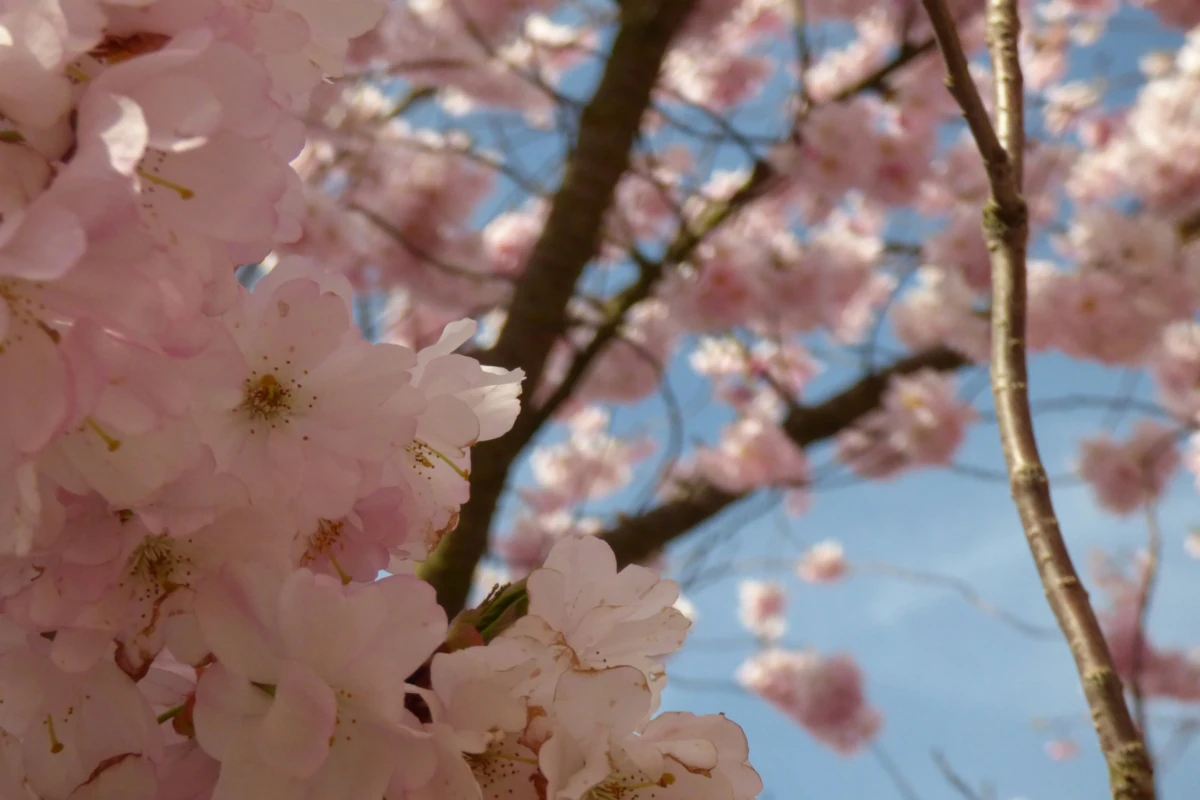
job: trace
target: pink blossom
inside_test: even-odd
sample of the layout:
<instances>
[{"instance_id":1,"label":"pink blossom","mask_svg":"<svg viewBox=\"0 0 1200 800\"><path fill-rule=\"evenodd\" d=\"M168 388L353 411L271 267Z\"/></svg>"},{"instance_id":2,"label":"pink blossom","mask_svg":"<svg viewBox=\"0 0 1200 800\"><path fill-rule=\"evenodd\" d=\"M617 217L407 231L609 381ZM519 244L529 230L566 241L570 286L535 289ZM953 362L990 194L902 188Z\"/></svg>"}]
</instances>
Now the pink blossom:
<instances>
[{"instance_id":1,"label":"pink blossom","mask_svg":"<svg viewBox=\"0 0 1200 800\"><path fill-rule=\"evenodd\" d=\"M804 581L816 584L837 582L847 573L848 567L841 544L835 540L825 540L809 548L797 564L796 569L797 575Z\"/></svg>"},{"instance_id":2,"label":"pink blossom","mask_svg":"<svg viewBox=\"0 0 1200 800\"><path fill-rule=\"evenodd\" d=\"M1129 514L1158 498L1182 460L1174 441L1175 435L1172 430L1154 421L1142 420L1126 442L1117 442L1106 436L1084 440L1078 469L1083 479L1091 486L1100 505L1116 514Z\"/></svg>"},{"instance_id":3,"label":"pink blossom","mask_svg":"<svg viewBox=\"0 0 1200 800\"><path fill-rule=\"evenodd\" d=\"M989 321L977 308L978 298L958 272L930 266L923 266L916 273L916 285L897 300L892 313L892 323L900 340L916 352L939 345L946 345L983 362L989 358L990 332Z\"/></svg>"},{"instance_id":4,"label":"pink blossom","mask_svg":"<svg viewBox=\"0 0 1200 800\"><path fill-rule=\"evenodd\" d=\"M745 417L723 430L721 443L715 448L701 450L696 457L695 470L725 491L737 493L749 491L754 487L766 485L777 485L788 489L789 503L792 510L798 512L805 508L809 495L807 487L810 477L810 468L805 453L795 445L779 425L756 415Z\"/></svg>"},{"instance_id":5,"label":"pink blossom","mask_svg":"<svg viewBox=\"0 0 1200 800\"><path fill-rule=\"evenodd\" d=\"M1151 369L1163 403L1174 414L1188 421L1200 413L1200 324L1180 321L1164 329L1161 342L1151 362Z\"/></svg>"},{"instance_id":6,"label":"pink blossom","mask_svg":"<svg viewBox=\"0 0 1200 800\"><path fill-rule=\"evenodd\" d=\"M1185 550L1191 557L1200 559L1200 531L1196 530L1192 530L1185 540Z\"/></svg>"},{"instance_id":7,"label":"pink blossom","mask_svg":"<svg viewBox=\"0 0 1200 800\"><path fill-rule=\"evenodd\" d=\"M620 338L609 345L597 358L580 382L572 401L565 404L566 411L585 402L633 402L652 395L660 384L664 370L676 346L680 331L678 322L670 313L671 309L666 303L652 299L636 304L628 314L620 332ZM557 383L565 368L565 351L560 351L549 373L554 376L548 387Z\"/></svg>"},{"instance_id":8,"label":"pink blossom","mask_svg":"<svg viewBox=\"0 0 1200 800\"><path fill-rule=\"evenodd\" d=\"M859 667L850 656L838 654L827 658L811 652L794 652L771 650L751 657L739 670L739 680L747 688L787 715L820 741L842 755L853 755L867 745L879 732L882 722L879 712L868 705L863 692L863 679Z\"/></svg>"},{"instance_id":9,"label":"pink blossom","mask_svg":"<svg viewBox=\"0 0 1200 800\"><path fill-rule=\"evenodd\" d=\"M1144 624L1141 599L1148 576L1145 558L1138 561L1132 577L1122 574L1107 558L1101 557L1093 567L1094 576L1101 589L1112 598L1110 607L1099 615L1118 675L1128 686L1135 680L1144 696L1169 698L1191 703L1200 698L1200 663L1194 656L1178 650L1160 648L1152 644Z\"/></svg>"},{"instance_id":10,"label":"pink blossom","mask_svg":"<svg viewBox=\"0 0 1200 800\"><path fill-rule=\"evenodd\" d=\"M496 549L514 576L519 577L525 576L532 570L542 565L556 543L566 537L595 534L602 529L601 520L593 518L578 518L567 510L561 509L545 513L523 514L517 518L507 536L496 543Z\"/></svg>"},{"instance_id":11,"label":"pink blossom","mask_svg":"<svg viewBox=\"0 0 1200 800\"><path fill-rule=\"evenodd\" d=\"M738 588L739 606L739 622L758 638L765 641L776 641L785 633L787 625L786 614L787 594L779 583L751 580L740 581Z\"/></svg>"},{"instance_id":12,"label":"pink blossom","mask_svg":"<svg viewBox=\"0 0 1200 800\"><path fill-rule=\"evenodd\" d=\"M598 793L618 796L653 786L655 797L674 799L726 797L735 800L750 800L762 790L762 780L748 764L746 737L738 726L719 715L699 716L683 713L664 714L649 722L637 736L632 733L651 697L643 676L630 667L619 667L589 673L579 672L564 677L561 694L556 695L552 712L557 723L538 753L538 765L548 780L548 793L566 800L577 800Z\"/></svg>"},{"instance_id":13,"label":"pink blossom","mask_svg":"<svg viewBox=\"0 0 1200 800\"><path fill-rule=\"evenodd\" d=\"M1046 754L1051 760L1058 761L1065 761L1073 759L1079 752L1079 746L1074 740L1067 738L1050 741L1046 743L1045 748Z\"/></svg>"},{"instance_id":14,"label":"pink blossom","mask_svg":"<svg viewBox=\"0 0 1200 800\"><path fill-rule=\"evenodd\" d=\"M857 473L865 477L887 477L912 466L949 464L961 444L968 424L976 420L976 413L971 406L956 397L954 377L926 369L912 375L894 377L884 395L881 408L870 413L855 426L838 437L839 456Z\"/></svg>"},{"instance_id":15,"label":"pink blossom","mask_svg":"<svg viewBox=\"0 0 1200 800\"><path fill-rule=\"evenodd\" d=\"M342 293L325 289L320 282L303 276L303 265L294 263L278 266L239 307L226 315L224 321L242 353L241 390L222 397L200 420L206 442L213 448L220 469L231 472L248 485L254 503L296 502L301 512L336 520L349 511L366 476L365 470L394 457L412 440L425 399L410 384L409 370L418 362L411 350L395 345L369 346L359 338L348 309L348 288Z\"/></svg>"},{"instance_id":16,"label":"pink blossom","mask_svg":"<svg viewBox=\"0 0 1200 800\"><path fill-rule=\"evenodd\" d=\"M404 706L405 680L444 638L447 622L428 585L413 578L395 576L368 585L345 589L336 581L301 569L288 575L238 565L201 588L196 611L199 628L219 663L205 670L197 687L195 718L198 741L222 766L216 794L319 798L340 796L350 789L365 796L381 796L396 766L392 754L419 726Z\"/></svg>"},{"instance_id":17,"label":"pink blossom","mask_svg":"<svg viewBox=\"0 0 1200 800\"><path fill-rule=\"evenodd\" d=\"M644 438L626 439L609 434L610 414L596 405L579 410L569 421L569 437L561 443L535 449L530 459L534 477L541 488L526 495L538 511L549 512L584 501L603 498L626 486L632 478L635 465L652 453L653 443Z\"/></svg>"},{"instance_id":18,"label":"pink blossom","mask_svg":"<svg viewBox=\"0 0 1200 800\"><path fill-rule=\"evenodd\" d=\"M654 571L638 566L628 566L618 572L611 548L599 538L586 536L565 538L552 549L543 567L528 576L529 612L501 635L539 659L541 676L531 695L532 701L545 706L553 692L554 678L569 669L632 666L640 670L649 678L661 674L661 665L654 658L678 650L691 623L673 605L679 594L675 581L660 580Z\"/></svg>"},{"instance_id":19,"label":"pink blossom","mask_svg":"<svg viewBox=\"0 0 1200 800\"><path fill-rule=\"evenodd\" d=\"M50 659L51 643L31 634L26 641L6 620L3 651L0 655L0 678L6 687L6 696L23 700L6 703L0 717L0 726L13 735L20 735L25 742L24 777L40 798L64 800L92 777L110 769L125 773L119 762L127 759L133 762L160 758L163 743L151 709L134 684L112 661L102 661L82 671L64 671ZM113 775L104 780L119 786L126 779ZM150 793L133 793L132 797L149 799ZM142 767L133 767L140 775L145 783ZM151 774L150 791L154 787Z\"/></svg>"},{"instance_id":20,"label":"pink blossom","mask_svg":"<svg viewBox=\"0 0 1200 800\"><path fill-rule=\"evenodd\" d=\"M753 271L744 268L744 254L739 254L735 247L738 243L729 237L701 248L698 254L694 277L689 280L678 280L668 293L672 307L683 325L694 330L705 331L728 329L743 323L749 319L761 301L762 288Z\"/></svg>"}]
</instances>

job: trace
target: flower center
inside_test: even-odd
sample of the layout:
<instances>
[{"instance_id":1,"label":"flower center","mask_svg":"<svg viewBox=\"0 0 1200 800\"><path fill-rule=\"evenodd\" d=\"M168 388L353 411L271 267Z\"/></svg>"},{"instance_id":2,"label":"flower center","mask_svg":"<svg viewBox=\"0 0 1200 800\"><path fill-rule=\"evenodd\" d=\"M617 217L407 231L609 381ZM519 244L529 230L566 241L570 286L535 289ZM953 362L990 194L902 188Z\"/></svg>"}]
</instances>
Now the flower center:
<instances>
[{"instance_id":1,"label":"flower center","mask_svg":"<svg viewBox=\"0 0 1200 800\"><path fill-rule=\"evenodd\" d=\"M9 323L6 331L0 330L0 355L4 354L8 348L21 345L30 337L44 335L56 344L61 340L61 334L40 318L48 313L46 304L42 302L40 292L43 286L37 283L0 279L0 302L7 306L9 314Z\"/></svg>"},{"instance_id":2,"label":"flower center","mask_svg":"<svg viewBox=\"0 0 1200 800\"><path fill-rule=\"evenodd\" d=\"M593 787L583 796L582 800L632 800L640 790L653 787L658 788L669 787L675 783L675 777L672 773L666 772L659 781L644 780L631 782L627 782L623 776L615 776Z\"/></svg>"},{"instance_id":3,"label":"flower center","mask_svg":"<svg viewBox=\"0 0 1200 800\"><path fill-rule=\"evenodd\" d=\"M109 34L95 47L84 56L67 65L65 69L68 78L75 84L85 83L96 77L103 68L118 64L142 55L159 51L171 41L171 37L160 33L144 32L121 36Z\"/></svg>"},{"instance_id":4,"label":"flower center","mask_svg":"<svg viewBox=\"0 0 1200 800\"><path fill-rule=\"evenodd\" d=\"M318 524L317 531L310 536L308 549L301 560L302 566L310 563L319 555L329 553L339 541L344 525L343 521L336 522L322 518Z\"/></svg>"},{"instance_id":5,"label":"flower center","mask_svg":"<svg viewBox=\"0 0 1200 800\"><path fill-rule=\"evenodd\" d=\"M167 534L147 536L134 550L128 560L128 574L144 585L155 589L168 590L180 584L173 579L176 569L189 564L190 560L178 551L175 541Z\"/></svg>"},{"instance_id":6,"label":"flower center","mask_svg":"<svg viewBox=\"0 0 1200 800\"><path fill-rule=\"evenodd\" d=\"M485 753L473 754L463 754L476 779L485 790L492 787L522 781L526 775L531 776L537 769L538 762L531 752L511 742L501 742L491 745Z\"/></svg>"},{"instance_id":7,"label":"flower center","mask_svg":"<svg viewBox=\"0 0 1200 800\"><path fill-rule=\"evenodd\" d=\"M344 585L348 585L352 580L339 563L333 551L339 547L344 527L344 521L333 521L322 518L318 523L317 530L309 538L309 546L300 559L300 566L308 566L314 563L322 556L326 557Z\"/></svg>"},{"instance_id":8,"label":"flower center","mask_svg":"<svg viewBox=\"0 0 1200 800\"><path fill-rule=\"evenodd\" d=\"M170 41L171 37L163 34L142 32L124 36L109 35L98 45L90 51L89 55L98 60L110 65L122 62L144 54L155 52L161 49Z\"/></svg>"},{"instance_id":9,"label":"flower center","mask_svg":"<svg viewBox=\"0 0 1200 800\"><path fill-rule=\"evenodd\" d=\"M285 416L291 409L292 394L290 389L279 382L275 375L267 374L257 378L252 374L244 383L244 397L241 408L249 413L252 419L270 421Z\"/></svg>"}]
</instances>

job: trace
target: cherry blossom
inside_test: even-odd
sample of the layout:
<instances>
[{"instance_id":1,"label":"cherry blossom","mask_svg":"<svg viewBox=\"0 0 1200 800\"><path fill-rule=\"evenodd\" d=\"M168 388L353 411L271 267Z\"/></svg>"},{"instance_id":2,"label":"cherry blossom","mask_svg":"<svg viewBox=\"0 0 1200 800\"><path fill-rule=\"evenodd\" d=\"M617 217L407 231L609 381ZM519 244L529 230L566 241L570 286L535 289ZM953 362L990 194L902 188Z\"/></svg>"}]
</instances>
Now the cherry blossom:
<instances>
[{"instance_id":1,"label":"cherry blossom","mask_svg":"<svg viewBox=\"0 0 1200 800\"><path fill-rule=\"evenodd\" d=\"M884 478L916 464L948 464L962 442L966 426L977 418L974 408L956 397L953 377L925 370L913 375L894 378L884 396L881 408L873 412L838 439L839 454L855 472L866 477Z\"/></svg>"},{"instance_id":2,"label":"cherry blossom","mask_svg":"<svg viewBox=\"0 0 1200 800\"><path fill-rule=\"evenodd\" d=\"M786 631L787 622L786 617L787 594L779 583L747 580L740 583L738 588L739 606L739 620L743 626L764 641L773 641L779 639Z\"/></svg>"},{"instance_id":3,"label":"cherry blossom","mask_svg":"<svg viewBox=\"0 0 1200 800\"><path fill-rule=\"evenodd\" d=\"M196 734L202 747L223 764L214 796L242 796L251 791L278 797L334 797L351 787L365 796L381 796L397 765L391 752L419 731L417 720L405 709L403 676L413 673L445 637L445 615L433 600L431 587L413 578L397 576L346 591L337 580L300 570L287 575L243 567L231 569L200 589L196 613L198 626L219 662L205 670L196 688Z\"/></svg>"},{"instance_id":4,"label":"cherry blossom","mask_svg":"<svg viewBox=\"0 0 1200 800\"><path fill-rule=\"evenodd\" d=\"M954 464L977 413L960 367L989 361L992 264L979 213L991 196L988 171L944 81L930 23L916 2L704 0L668 27L592 3L335 0L6 0L0 8L0 797L45 800L244 800L250 798L751 800L764 791L741 728L722 716L658 711L687 632L713 622L703 584L680 596L703 557L678 539L718 516L755 535L730 506L782 500L781 533L843 478L880 480ZM1022 179L1030 229L1025 346L1035 357L1148 376L1171 424L1133 419L1127 435L1081 435L1077 469L1098 508L1121 517L1164 500L1179 465L1200 477L1200 433L1177 445L1200 415L1200 139L1200 14L1191 0L1031 0L1019 3L1027 128ZM863 751L883 727L855 657L779 650L789 619L785 586L749 573L737 588L737 616L761 647L738 671L739 682L822 744L846 756ZM1092 581L1110 601L1100 618L1119 678L1140 697L1200 702L1200 660L1146 631L1146 609L1181 534L1164 529L1162 554L1139 556L1132 578L1107 564ZM976 1L946 0L986 105L994 106L986 17ZM806 584L834 584L852 570L837 538L769 556ZM1087 70L1129 15L1153 29L1127 85ZM1058 761L1076 754L1065 732L1046 747ZM604 98L618 77L624 106ZM625 71L629 49L646 63Z\"/></svg>"},{"instance_id":5,"label":"cherry blossom","mask_svg":"<svg viewBox=\"0 0 1200 800\"><path fill-rule=\"evenodd\" d=\"M1165 426L1144 419L1126 442L1119 443L1106 436L1082 441L1079 474L1092 486L1099 504L1115 514L1129 514L1153 501L1161 494L1180 462L1180 454L1174 443L1174 432Z\"/></svg>"},{"instance_id":6,"label":"cherry blossom","mask_svg":"<svg viewBox=\"0 0 1200 800\"><path fill-rule=\"evenodd\" d=\"M863 678L859 667L852 658L844 654L824 657L812 652L794 652L771 650L752 657L740 668L739 679L750 690L778 708L808 730L811 734L841 754L850 755L862 748L874 738L883 723L880 714L868 705L864 697Z\"/></svg>"},{"instance_id":7,"label":"cherry blossom","mask_svg":"<svg viewBox=\"0 0 1200 800\"><path fill-rule=\"evenodd\" d=\"M1193 653L1159 647L1151 642L1142 617L1142 591L1149 576L1146 558L1136 559L1130 574L1124 574L1109 558L1101 556L1093 561L1094 578L1111 600L1111 605L1100 618L1117 671L1124 682L1137 685L1147 697L1160 697L1193 702L1200 697L1200 663Z\"/></svg>"},{"instance_id":8,"label":"cherry blossom","mask_svg":"<svg viewBox=\"0 0 1200 800\"><path fill-rule=\"evenodd\" d=\"M1065 761L1073 759L1079 752L1079 746L1073 739L1058 739L1046 743L1045 748L1046 754L1051 760L1058 761Z\"/></svg>"},{"instance_id":9,"label":"cherry blossom","mask_svg":"<svg viewBox=\"0 0 1200 800\"><path fill-rule=\"evenodd\" d=\"M655 658L679 649L691 622L673 606L680 593L674 580L661 580L653 570L633 565L618 571L611 549L597 538L585 536L565 538L550 551L543 567L530 574L527 580L529 596L528 614L515 622L501 637L522 647L546 663L541 667L540 690L530 697L544 705L555 683L549 678L573 668L636 667L650 680L659 680L663 670Z\"/></svg>"},{"instance_id":10,"label":"cherry blossom","mask_svg":"<svg viewBox=\"0 0 1200 800\"><path fill-rule=\"evenodd\" d=\"M831 583L839 581L846 573L849 568L845 558L842 545L835 540L825 540L814 545L807 550L797 564L796 568L797 576L808 583Z\"/></svg>"}]
</instances>

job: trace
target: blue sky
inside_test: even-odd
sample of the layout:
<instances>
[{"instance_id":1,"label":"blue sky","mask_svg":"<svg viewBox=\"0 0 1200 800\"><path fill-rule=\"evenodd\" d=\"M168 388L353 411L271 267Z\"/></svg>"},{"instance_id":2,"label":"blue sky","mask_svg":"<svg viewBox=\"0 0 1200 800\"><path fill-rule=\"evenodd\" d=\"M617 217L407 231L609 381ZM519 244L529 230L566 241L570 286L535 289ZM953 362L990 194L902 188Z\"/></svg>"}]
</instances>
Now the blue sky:
<instances>
[{"instance_id":1,"label":"blue sky","mask_svg":"<svg viewBox=\"0 0 1200 800\"><path fill-rule=\"evenodd\" d=\"M999 800L1092 800L1108 796L1106 770L1090 730L1072 661L1064 642L1034 640L975 609L951 590L865 574L833 587L809 587L786 575L778 576L793 591L787 645L853 652L867 672L869 696L887 717L879 743L921 800L961 797L939 772L930 752L941 750L955 770L974 786L991 783ZM798 555L796 546L834 537L842 541L852 562L888 564L952 576L969 582L985 599L1027 620L1053 625L1005 483L940 471L916 473L892 482L849 485L816 493L812 511L789 522L787 538L779 533L780 515L746 523L736 534L736 550L722 550L718 559L773 558L784 562ZM845 759L837 757L761 701L734 690L730 677L752 647L736 622L736 578L688 595L701 614L692 632L696 645L672 660L668 671L681 679L665 693L666 706L703 713L724 712L747 730L753 759L766 784L765 798L879 799L906 797L871 754ZM1193 476L1182 472L1159 508L1166 560L1150 620L1155 642L1187 647L1200 644L1193 611L1200 603L1200 564L1185 554L1182 543L1190 526L1200 522ZM1093 548L1130 553L1145 545L1146 531L1142 519L1118 520L1097 510L1086 487L1070 480L1056 482L1053 494L1065 535L1082 571ZM1179 37L1162 31L1147 14L1124 11L1097 48L1072 62L1072 77L1135 75L1137 57L1148 50L1175 46ZM1034 358L1031 383L1034 400L1071 396L1114 397L1129 391L1130 376L1053 356ZM1080 437L1094 434L1115 421L1106 408L1040 415L1036 428L1050 475L1069 475ZM1004 468L994 425L973 428L958 462L976 467ZM1185 755L1159 778L1163 800L1192 797L1200 780L1200 759ZM1050 735L1033 729L1034 717L1063 719L1052 731L1073 734L1082 747L1081 756L1067 763L1048 760L1042 746ZM1162 747L1185 708L1152 705L1152 744ZM980 408L990 407L990 394L977 373L963 383L979 393ZM1136 398L1152 400L1152 387L1144 376L1136 382ZM1131 88L1114 89L1109 100L1127 104ZM818 465L830 459L820 448L810 454ZM848 379L836 372L827 377L826 387ZM740 635L745 647L728 646Z\"/></svg>"},{"instance_id":2,"label":"blue sky","mask_svg":"<svg viewBox=\"0 0 1200 800\"><path fill-rule=\"evenodd\" d=\"M973 608L951 590L876 576L853 577L837 587L808 586L780 574L793 593L787 644L853 652L868 674L868 694L887 716L881 746L901 767L923 800L958 797L937 771L930 751L942 749L957 771L975 783L993 781L1001 798L1025 797L1029 800L1091 800L1106 796L1106 773L1089 730L1070 655L1063 643L1031 639ZM818 493L811 511L791 522L789 531L803 544L831 537L842 541L852 562L884 563L966 579L986 599L1032 622L1053 625L1005 484L938 471ZM693 690L687 680L727 682L751 645L729 648L729 640L740 635L736 619L736 578L688 595L701 613L692 632L697 645L671 661L668 673L680 676L680 687L668 687L664 704L701 713L722 711L745 726L755 764L775 800L902 797L869 753L850 760L838 758L762 702L729 689ZM1193 613L1200 599L1200 565L1184 553L1182 541L1190 525L1199 521L1191 476L1181 475L1161 509L1166 567L1151 619L1156 642L1198 645ZM1054 489L1054 499L1072 551L1082 568L1092 547L1131 552L1144 545L1146 532L1139 519L1121 521L1098 512L1085 487L1067 484ZM1052 357L1037 359L1032 377L1035 397L1114 396L1122 388L1120 375ZM1078 438L1102 429L1104 410L1040 416L1037 429L1050 473L1069 473ZM1052 763L1041 750L1046 737L1031 728L1033 717L1071 717L1084 753L1072 762ZM785 560L798 554L779 534L773 521L745 525L738 533L735 560L765 556ZM961 454L961 464L1001 466L994 425L975 427ZM1200 783L1200 760L1186 760L1163 777L1164 799L1183 798ZM1164 718L1178 717L1179 709L1153 708ZM1170 729L1159 725L1152 731L1162 744Z\"/></svg>"},{"instance_id":3,"label":"blue sky","mask_svg":"<svg viewBox=\"0 0 1200 800\"><path fill-rule=\"evenodd\" d=\"M939 750L970 784L993 783L997 800L1093 800L1107 796L1106 772L1089 729L1069 652L1059 640L1034 640L979 612L950 590L876 575L854 576L836 587L809 587L786 575L774 575L793 590L787 645L853 653L866 670L869 697L886 715L880 746L914 788L907 799L871 754L840 759L768 706L736 689L732 675L753 646L736 622L736 578L718 581L688 595L700 613L693 631L694 644L671 661L668 673L679 677L665 694L665 707L702 713L723 712L743 725L750 739L752 759L767 784L763 799L888 800L960 798L937 770L930 751ZM752 520L749 507L736 509L679 545L688 549L709 534L733 534L714 562L769 558L787 566L804 546L830 537L842 541L852 563L883 563L967 580L986 599L1030 621L1053 626L1005 482L942 471L918 472L890 482L855 483L839 475L817 489L811 511L788 521L778 513ZM1193 610L1200 604L1200 565L1184 553L1182 542L1190 526L1200 522L1192 476L1181 474L1160 509L1166 561L1151 618L1156 643L1200 646ZM1122 520L1099 513L1085 488L1070 480L1055 483L1054 498L1068 542L1082 572L1091 548L1131 552L1145 544L1146 531L1140 519ZM1072 63L1073 77L1133 76L1137 57L1149 49L1175 47L1179 37L1163 32L1146 13L1122 11L1099 46ZM1034 359L1031 385L1035 400L1076 396L1110 398L1129 390L1129 376L1051 356ZM1037 430L1050 474L1069 475L1079 439L1112 423L1113 413L1095 407L1039 416ZM1084 750L1073 762L1051 762L1041 749L1049 734L1036 732L1030 722L1036 717L1063 718ZM973 467L1003 469L995 427L983 423L972 430L958 461ZM745 130L771 131L789 80L780 74L768 92L738 115ZM1200 758L1185 758L1160 778L1163 800L1191 800L1200 779ZM657 398L615 413L614 428L629 431L663 424L662 401ZM534 137L516 158L531 173L548 179L556 161L549 137ZM728 413L704 406L689 415L688 435L712 440ZM667 374L685 405L705 388L681 363ZM502 185L475 215L480 222L515 204L511 187ZM833 369L816 382L809 397L816 400L851 379L845 371ZM1165 722L1152 728L1153 743L1163 745L1181 708L1151 707ZM584 98L597 71L591 66L570 77L564 89ZM991 405L986 383L976 369L962 385L977 393L981 409ZM483 143L498 145L489 128L467 124ZM1123 80L1110 96L1125 104L1134 90ZM1135 384L1137 398L1152 400L1152 388L1144 377ZM412 118L416 124L434 125L439 115L431 109ZM814 465L830 463L828 447L809 452ZM593 507L600 514L620 507L626 495ZM528 467L521 467L516 482L529 480ZM653 475L653 458L640 477ZM845 40L835 30L827 41Z\"/></svg>"}]
</instances>

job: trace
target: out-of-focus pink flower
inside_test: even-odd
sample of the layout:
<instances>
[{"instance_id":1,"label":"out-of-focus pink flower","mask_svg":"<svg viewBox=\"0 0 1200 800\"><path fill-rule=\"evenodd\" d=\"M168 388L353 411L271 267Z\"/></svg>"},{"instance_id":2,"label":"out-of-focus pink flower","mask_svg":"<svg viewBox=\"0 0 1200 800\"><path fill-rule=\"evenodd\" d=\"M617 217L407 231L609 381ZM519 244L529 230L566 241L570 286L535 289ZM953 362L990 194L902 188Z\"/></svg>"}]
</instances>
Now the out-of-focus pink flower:
<instances>
[{"instance_id":1,"label":"out-of-focus pink flower","mask_svg":"<svg viewBox=\"0 0 1200 800\"><path fill-rule=\"evenodd\" d=\"M834 540L827 540L810 547L796 565L797 575L803 580L810 583L831 583L839 581L847 572L848 567L841 544Z\"/></svg>"},{"instance_id":2,"label":"out-of-focus pink flower","mask_svg":"<svg viewBox=\"0 0 1200 800\"><path fill-rule=\"evenodd\" d=\"M815 653L772 650L753 655L739 670L738 676L741 683L803 727L816 738L842 755L853 755L867 745L881 729L882 718L878 711L868 705L864 695L862 673L853 658L844 654L825 657Z\"/></svg>"},{"instance_id":3,"label":"out-of-focus pink flower","mask_svg":"<svg viewBox=\"0 0 1200 800\"><path fill-rule=\"evenodd\" d=\"M738 589L739 603L739 617L741 624L762 641L776 641L786 632L787 623L786 616L787 594L779 583L751 580L740 581Z\"/></svg>"},{"instance_id":4,"label":"out-of-focus pink flower","mask_svg":"<svg viewBox=\"0 0 1200 800\"><path fill-rule=\"evenodd\" d=\"M1152 420L1142 420L1129 439L1118 443L1106 435L1084 440L1078 469L1081 476L1092 488L1099 503L1108 510L1118 514L1129 514L1158 498L1181 462L1181 456L1174 442L1176 432Z\"/></svg>"},{"instance_id":5,"label":"out-of-focus pink flower","mask_svg":"<svg viewBox=\"0 0 1200 800\"><path fill-rule=\"evenodd\" d=\"M1200 324L1187 321L1173 324L1163 331L1162 340L1151 362L1151 370L1164 405L1173 413L1184 420L1190 421L1200 414Z\"/></svg>"},{"instance_id":6,"label":"out-of-focus pink flower","mask_svg":"<svg viewBox=\"0 0 1200 800\"><path fill-rule=\"evenodd\" d=\"M1063 738L1047 742L1045 746L1045 752L1050 759L1056 761L1065 761L1070 760L1078 755L1080 749L1078 745L1073 739L1067 738Z\"/></svg>"},{"instance_id":7,"label":"out-of-focus pink flower","mask_svg":"<svg viewBox=\"0 0 1200 800\"><path fill-rule=\"evenodd\" d=\"M839 456L858 474L865 477L884 478L910 467L950 464L964 437L966 426L978 417L973 407L956 396L954 377L926 369L911 375L894 377L884 395L881 408L868 414L856 425L838 437Z\"/></svg>"}]
</instances>

